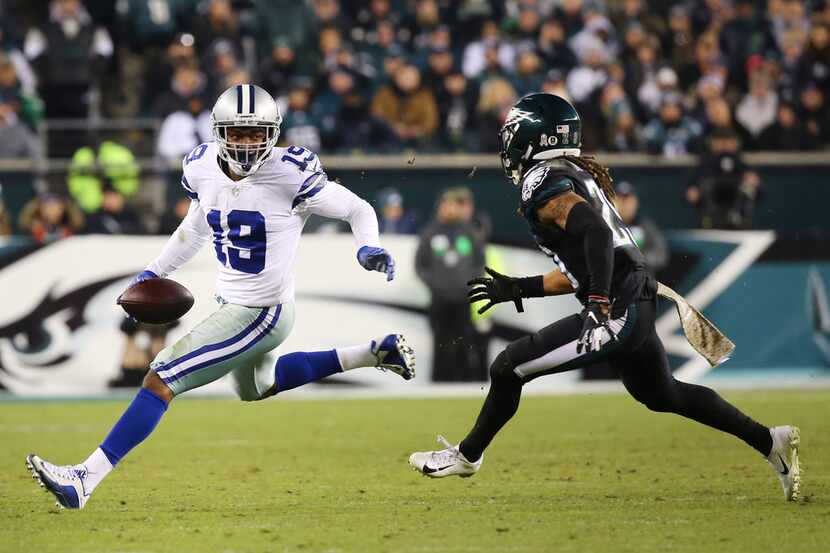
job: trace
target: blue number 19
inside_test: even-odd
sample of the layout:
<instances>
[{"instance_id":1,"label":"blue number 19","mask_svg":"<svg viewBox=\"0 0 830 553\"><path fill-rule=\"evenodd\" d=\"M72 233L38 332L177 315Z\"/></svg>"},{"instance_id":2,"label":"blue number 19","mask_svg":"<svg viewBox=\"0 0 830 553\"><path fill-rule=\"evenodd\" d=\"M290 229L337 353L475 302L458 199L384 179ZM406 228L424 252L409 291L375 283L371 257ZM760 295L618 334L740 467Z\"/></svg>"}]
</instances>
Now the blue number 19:
<instances>
[{"instance_id":1,"label":"blue number 19","mask_svg":"<svg viewBox=\"0 0 830 553\"><path fill-rule=\"evenodd\" d=\"M231 210L227 216L227 231L222 225L221 212L217 210L211 210L207 215L207 221L213 231L215 249L217 258L222 265L227 265L236 270L251 274L258 274L264 269L266 254L266 242L265 219L261 212L242 210ZM223 244L226 235L231 245L227 246Z\"/></svg>"}]
</instances>

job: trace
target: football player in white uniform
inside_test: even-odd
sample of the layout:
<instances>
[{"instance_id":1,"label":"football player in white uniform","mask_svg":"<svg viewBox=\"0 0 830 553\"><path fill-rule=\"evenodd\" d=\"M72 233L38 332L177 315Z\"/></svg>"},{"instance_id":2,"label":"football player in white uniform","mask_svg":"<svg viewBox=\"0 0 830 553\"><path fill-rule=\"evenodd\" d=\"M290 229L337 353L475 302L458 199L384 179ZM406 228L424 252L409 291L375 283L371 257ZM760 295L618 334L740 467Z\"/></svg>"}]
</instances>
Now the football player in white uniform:
<instances>
[{"instance_id":1,"label":"football player in white uniform","mask_svg":"<svg viewBox=\"0 0 830 553\"><path fill-rule=\"evenodd\" d=\"M31 454L26 461L36 480L55 496L60 507L82 509L96 486L129 451L149 436L176 395L204 385L228 374L239 397L246 401L259 400L342 371L370 366L392 371L408 380L414 377L414 355L400 334L390 334L360 345L317 352L296 352L281 356L275 363L264 355L281 344L288 335L294 322L294 260L303 225L310 213L349 221L357 246L357 260L366 270L384 272L390 281L394 278L394 260L380 245L376 215L369 204L339 184L328 180L316 155L301 147L276 148L281 118L276 102L266 91L254 85L238 85L227 90L218 98L211 115L215 141L200 145L184 158L181 183L191 200L190 210L159 255L132 283L168 275L193 257L208 240L212 240L218 265L217 290L220 308L155 358L138 394L100 446L82 464L57 466Z\"/></svg>"}]
</instances>

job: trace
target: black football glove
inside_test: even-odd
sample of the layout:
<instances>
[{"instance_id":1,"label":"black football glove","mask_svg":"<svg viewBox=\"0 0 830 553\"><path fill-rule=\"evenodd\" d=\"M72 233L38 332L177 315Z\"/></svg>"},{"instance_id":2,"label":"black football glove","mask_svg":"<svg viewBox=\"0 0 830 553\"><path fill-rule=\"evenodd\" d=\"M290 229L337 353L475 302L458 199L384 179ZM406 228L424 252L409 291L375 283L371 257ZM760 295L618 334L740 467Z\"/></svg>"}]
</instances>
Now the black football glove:
<instances>
[{"instance_id":1,"label":"black football glove","mask_svg":"<svg viewBox=\"0 0 830 553\"><path fill-rule=\"evenodd\" d=\"M577 353L581 354L583 349L588 353L598 351L605 342L617 340L616 333L609 327L610 303L607 297L601 296L589 296L588 301L580 315L582 319L583 323L582 329L577 344Z\"/></svg>"},{"instance_id":2,"label":"black football glove","mask_svg":"<svg viewBox=\"0 0 830 553\"><path fill-rule=\"evenodd\" d=\"M522 291L519 278L503 275L485 266L485 270L491 277L479 277L468 281L467 285L471 287L468 293L468 299L471 304L479 301L488 300L487 304L478 309L478 313L482 314L495 305L502 302L513 301L518 312L523 312Z\"/></svg>"}]
</instances>

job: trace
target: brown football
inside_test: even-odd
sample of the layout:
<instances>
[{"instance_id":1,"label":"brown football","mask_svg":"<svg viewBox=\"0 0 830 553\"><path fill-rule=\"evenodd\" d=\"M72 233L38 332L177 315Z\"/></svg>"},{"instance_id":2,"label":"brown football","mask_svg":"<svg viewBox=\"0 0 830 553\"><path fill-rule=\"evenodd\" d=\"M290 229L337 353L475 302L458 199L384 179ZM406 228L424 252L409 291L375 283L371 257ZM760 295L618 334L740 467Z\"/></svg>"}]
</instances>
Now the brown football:
<instances>
[{"instance_id":1,"label":"brown football","mask_svg":"<svg viewBox=\"0 0 830 553\"><path fill-rule=\"evenodd\" d=\"M166 324L177 320L190 310L194 303L194 299L189 290L177 282L164 278L151 278L129 288L118 298L117 303L131 316L140 322L152 324Z\"/></svg>"}]
</instances>

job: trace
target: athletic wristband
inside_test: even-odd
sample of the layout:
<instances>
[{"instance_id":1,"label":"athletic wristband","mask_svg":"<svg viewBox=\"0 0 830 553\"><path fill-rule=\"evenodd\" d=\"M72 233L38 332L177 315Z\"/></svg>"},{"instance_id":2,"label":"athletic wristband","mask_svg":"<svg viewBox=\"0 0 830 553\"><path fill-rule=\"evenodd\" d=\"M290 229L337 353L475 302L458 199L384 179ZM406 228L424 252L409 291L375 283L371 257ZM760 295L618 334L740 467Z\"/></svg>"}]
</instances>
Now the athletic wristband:
<instances>
[{"instance_id":1,"label":"athletic wristband","mask_svg":"<svg viewBox=\"0 0 830 553\"><path fill-rule=\"evenodd\" d=\"M608 297L601 295L588 295L587 299L587 303L595 303L607 305L610 305L610 301Z\"/></svg>"},{"instance_id":2,"label":"athletic wristband","mask_svg":"<svg viewBox=\"0 0 830 553\"><path fill-rule=\"evenodd\" d=\"M543 275L538 275L536 276L519 278L518 282L522 297L530 298L533 297L545 297Z\"/></svg>"}]
</instances>

